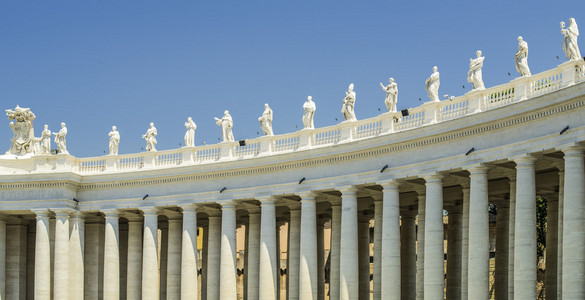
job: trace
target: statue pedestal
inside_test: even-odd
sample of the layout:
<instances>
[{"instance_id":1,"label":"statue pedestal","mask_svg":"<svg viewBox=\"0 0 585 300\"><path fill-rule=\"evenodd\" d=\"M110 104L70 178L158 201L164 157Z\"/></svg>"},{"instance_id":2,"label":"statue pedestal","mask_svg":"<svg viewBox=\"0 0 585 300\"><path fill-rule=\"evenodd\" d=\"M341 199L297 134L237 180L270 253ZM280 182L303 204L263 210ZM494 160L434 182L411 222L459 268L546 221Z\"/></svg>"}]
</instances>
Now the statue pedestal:
<instances>
[{"instance_id":1,"label":"statue pedestal","mask_svg":"<svg viewBox=\"0 0 585 300\"><path fill-rule=\"evenodd\" d=\"M312 147L312 137L314 133L314 129L310 129L306 128L307 129L303 129L300 131L299 142L299 149L308 149Z\"/></svg>"},{"instance_id":2,"label":"statue pedestal","mask_svg":"<svg viewBox=\"0 0 585 300\"><path fill-rule=\"evenodd\" d=\"M355 129L355 125L356 121L345 121L341 123L340 124L341 128L340 133L340 143L347 142L349 142L353 140L353 134Z\"/></svg>"},{"instance_id":3,"label":"statue pedestal","mask_svg":"<svg viewBox=\"0 0 585 300\"><path fill-rule=\"evenodd\" d=\"M220 160L223 160L230 159L233 157L233 153L236 142L232 141L225 141L220 143Z\"/></svg>"},{"instance_id":4,"label":"statue pedestal","mask_svg":"<svg viewBox=\"0 0 585 300\"><path fill-rule=\"evenodd\" d=\"M196 156L196 151L194 151L194 147L183 147L181 152L181 156L182 160L181 164L189 164L193 163L194 159Z\"/></svg>"}]
</instances>

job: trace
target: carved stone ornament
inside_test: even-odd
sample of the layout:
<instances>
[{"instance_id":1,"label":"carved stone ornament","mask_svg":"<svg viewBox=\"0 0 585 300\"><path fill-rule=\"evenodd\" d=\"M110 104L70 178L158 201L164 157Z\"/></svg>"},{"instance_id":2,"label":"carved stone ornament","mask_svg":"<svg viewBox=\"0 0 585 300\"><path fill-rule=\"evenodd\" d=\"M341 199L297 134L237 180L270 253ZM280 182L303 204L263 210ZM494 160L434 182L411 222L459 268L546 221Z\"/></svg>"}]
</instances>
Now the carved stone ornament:
<instances>
[{"instance_id":1,"label":"carved stone ornament","mask_svg":"<svg viewBox=\"0 0 585 300\"><path fill-rule=\"evenodd\" d=\"M35 141L34 134L33 121L36 117L35 114L30 111L30 108L22 108L17 105L14 110L5 110L9 120L11 121L10 126L13 132L14 136L11 140L11 146L6 154L23 155L34 153L34 145Z\"/></svg>"}]
</instances>

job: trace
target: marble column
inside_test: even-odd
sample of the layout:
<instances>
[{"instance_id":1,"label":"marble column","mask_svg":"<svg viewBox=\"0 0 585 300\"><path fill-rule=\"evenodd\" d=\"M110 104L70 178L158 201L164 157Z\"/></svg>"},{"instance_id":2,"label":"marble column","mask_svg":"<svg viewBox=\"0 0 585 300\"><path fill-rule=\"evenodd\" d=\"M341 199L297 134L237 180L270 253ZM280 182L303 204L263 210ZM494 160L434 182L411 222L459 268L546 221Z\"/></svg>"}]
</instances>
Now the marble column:
<instances>
[{"instance_id":1,"label":"marble column","mask_svg":"<svg viewBox=\"0 0 585 300\"><path fill-rule=\"evenodd\" d=\"M514 299L518 300L527 299L536 299L536 202L535 169L535 158L530 156L525 156L515 160L516 164L517 174L516 202L515 213L515 234L514 279ZM571 299L585 299L584 297L570 298Z\"/></svg>"},{"instance_id":2,"label":"marble column","mask_svg":"<svg viewBox=\"0 0 585 300\"><path fill-rule=\"evenodd\" d=\"M470 202L469 217L471 221L469 224L468 269L468 295L469 299L489 299L489 228L488 197L488 168L480 165L469 168L470 176Z\"/></svg>"},{"instance_id":3,"label":"marble column","mask_svg":"<svg viewBox=\"0 0 585 300\"><path fill-rule=\"evenodd\" d=\"M508 280L509 236L509 204L505 201L501 201L497 206L496 233L496 251L495 262L496 266L495 275L495 295L498 300L504 300L508 299Z\"/></svg>"},{"instance_id":4,"label":"marble column","mask_svg":"<svg viewBox=\"0 0 585 300\"><path fill-rule=\"evenodd\" d=\"M420 192L418 198L418 222L417 235L416 276L416 300L424 300L424 267L425 267L424 263L425 226L426 193Z\"/></svg>"},{"instance_id":5,"label":"marble column","mask_svg":"<svg viewBox=\"0 0 585 300\"><path fill-rule=\"evenodd\" d=\"M208 300L219 300L220 298L219 292L220 288L220 264L221 254L222 224L222 220L221 216L215 215L209 215L208 234L207 246L208 250L207 261L207 286L206 291ZM250 294L253 291L249 290Z\"/></svg>"},{"instance_id":6,"label":"marble column","mask_svg":"<svg viewBox=\"0 0 585 300\"><path fill-rule=\"evenodd\" d=\"M461 202L455 200L455 205L448 210L447 259L447 276L446 299L457 300L461 298L461 254L462 250L461 246L462 240L462 207Z\"/></svg>"},{"instance_id":7,"label":"marble column","mask_svg":"<svg viewBox=\"0 0 585 300\"><path fill-rule=\"evenodd\" d=\"M301 225L300 248L299 273L299 299L311 299L316 300L318 295L317 290L318 286L317 281L318 273L317 238L316 227L317 229L316 203L315 194L309 192L298 194L301 198Z\"/></svg>"},{"instance_id":8,"label":"marble column","mask_svg":"<svg viewBox=\"0 0 585 300\"><path fill-rule=\"evenodd\" d=\"M84 300L95 300L103 298L103 254L104 226L102 217L93 215L88 215L86 218L85 230L84 261L85 272L84 287Z\"/></svg>"},{"instance_id":9,"label":"marble column","mask_svg":"<svg viewBox=\"0 0 585 300\"><path fill-rule=\"evenodd\" d=\"M70 252L69 271L70 275L69 290L70 299L84 299L84 274L85 276L84 265L85 225L84 216L77 210L70 218L71 231L69 243L69 254Z\"/></svg>"},{"instance_id":10,"label":"marble column","mask_svg":"<svg viewBox=\"0 0 585 300\"><path fill-rule=\"evenodd\" d=\"M301 211L296 207L291 207L290 212L289 231L287 257L288 261L287 268L287 279L288 283L287 290L288 300L295 300L299 299L299 290L300 246L301 222Z\"/></svg>"},{"instance_id":11,"label":"marble column","mask_svg":"<svg viewBox=\"0 0 585 300\"><path fill-rule=\"evenodd\" d=\"M182 206L183 217L182 224L182 239L181 246L182 246L180 262L180 299L183 300L197 299L198 295L198 281L197 274L198 270L197 261L197 234L198 230L197 221L197 207L194 205ZM174 299L167 296L170 294L166 294L168 299Z\"/></svg>"},{"instance_id":12,"label":"marble column","mask_svg":"<svg viewBox=\"0 0 585 300\"><path fill-rule=\"evenodd\" d=\"M142 248L143 241L142 232L143 230L142 217L136 215L131 216L125 216L128 221L128 243L127 276L127 287L126 291L128 300L140 300L142 289L141 285L142 279L142 255L143 257Z\"/></svg>"},{"instance_id":13,"label":"marble column","mask_svg":"<svg viewBox=\"0 0 585 300\"><path fill-rule=\"evenodd\" d=\"M209 227L208 228L209 220L206 225L202 225L202 230L203 234L202 239L201 260L202 264L201 271L201 278L200 299L207 299L207 285L208 279L207 281L208 276L207 272L208 268L208 255Z\"/></svg>"},{"instance_id":14,"label":"marble column","mask_svg":"<svg viewBox=\"0 0 585 300\"><path fill-rule=\"evenodd\" d=\"M159 276L158 253L158 209L154 207L151 207L142 209L144 215L143 244L142 275L142 300L150 299L155 300L159 299Z\"/></svg>"},{"instance_id":15,"label":"marble column","mask_svg":"<svg viewBox=\"0 0 585 300\"><path fill-rule=\"evenodd\" d=\"M384 236L384 240L380 237L382 245L381 250L381 283L383 283L380 290L382 299L401 299L401 280L403 279L401 275L401 245L399 201L399 183L394 181L390 181L382 184L383 190L383 217L381 227ZM375 229L379 228L376 220ZM378 206L376 206L376 215L378 212ZM410 249L414 254L414 248ZM374 291L376 286L374 281ZM373 253L376 257L376 252Z\"/></svg>"},{"instance_id":16,"label":"marble column","mask_svg":"<svg viewBox=\"0 0 585 300\"><path fill-rule=\"evenodd\" d=\"M382 257L383 215L383 203L382 199L375 199L374 204L374 246L373 277L373 300L381 300L381 292L382 288L381 284L382 276Z\"/></svg>"},{"instance_id":17,"label":"marble column","mask_svg":"<svg viewBox=\"0 0 585 300\"><path fill-rule=\"evenodd\" d=\"M175 213L167 215L169 216L168 224L167 269L166 292L166 299L172 300L172 299L181 299L181 276L182 272L181 269L182 265L181 261L182 255L182 242L183 232L181 215ZM195 280L194 282L190 282L191 286L197 286L197 282ZM196 224L195 227L191 229L196 231ZM193 275L196 276L196 269Z\"/></svg>"},{"instance_id":18,"label":"marble column","mask_svg":"<svg viewBox=\"0 0 585 300\"><path fill-rule=\"evenodd\" d=\"M470 193L469 184L470 183L466 182L461 185L462 187L463 200L462 207L462 223L461 264L461 300L468 300L468 265L469 243L469 226Z\"/></svg>"},{"instance_id":19,"label":"marble column","mask_svg":"<svg viewBox=\"0 0 585 300\"><path fill-rule=\"evenodd\" d=\"M402 213L402 225L400 229L400 239L401 276L400 280L401 284L401 300L414 300L416 297L416 210L408 209ZM386 283L382 286L384 295L386 295L386 288L385 290Z\"/></svg>"},{"instance_id":20,"label":"marble column","mask_svg":"<svg viewBox=\"0 0 585 300\"><path fill-rule=\"evenodd\" d=\"M33 211L36 215L36 228L35 251L35 281L34 300L47 300L51 299L51 294L50 277L51 279L50 259L51 255L50 250L49 225L49 210L37 210Z\"/></svg>"},{"instance_id":21,"label":"marble column","mask_svg":"<svg viewBox=\"0 0 585 300\"><path fill-rule=\"evenodd\" d=\"M6 260L5 267L5 272L6 298L3 299L26 299L26 272L27 260L27 226L26 221L19 217L11 220L6 227L6 249L4 259Z\"/></svg>"},{"instance_id":22,"label":"marble column","mask_svg":"<svg viewBox=\"0 0 585 300\"><path fill-rule=\"evenodd\" d=\"M0 299L6 299L6 287L5 283L6 279L6 243L7 239L6 230L6 218L4 215L0 215Z\"/></svg>"},{"instance_id":23,"label":"marble column","mask_svg":"<svg viewBox=\"0 0 585 300\"><path fill-rule=\"evenodd\" d=\"M563 231L562 292L563 299L585 299L585 213L585 178L584 155L582 147L572 146L563 150L565 164L563 216Z\"/></svg>"},{"instance_id":24,"label":"marble column","mask_svg":"<svg viewBox=\"0 0 585 300\"><path fill-rule=\"evenodd\" d=\"M318 215L317 220L317 259L318 263L317 264L318 268L317 269L318 278L317 276L317 290L318 300L325 300L325 275L324 238L324 223L328 220L321 218Z\"/></svg>"},{"instance_id":25,"label":"marble column","mask_svg":"<svg viewBox=\"0 0 585 300\"><path fill-rule=\"evenodd\" d=\"M444 299L444 254L443 231L443 194L442 175L434 174L425 177L426 185L425 229L424 254L424 300L440 299Z\"/></svg>"},{"instance_id":26,"label":"marble column","mask_svg":"<svg viewBox=\"0 0 585 300\"><path fill-rule=\"evenodd\" d=\"M260 267L259 280L259 286L262 287L259 292L259 299L262 300L276 299L279 293L277 289L277 280L279 280L279 276L277 266L277 262L278 258L276 250L276 214L275 199L270 196L260 198L261 206L260 250L259 263Z\"/></svg>"},{"instance_id":27,"label":"marble column","mask_svg":"<svg viewBox=\"0 0 585 300\"><path fill-rule=\"evenodd\" d=\"M370 255L369 243L370 239L369 234L369 215L360 212L358 219L358 250L359 256L358 260L359 280L359 299L370 299Z\"/></svg>"},{"instance_id":28,"label":"marble column","mask_svg":"<svg viewBox=\"0 0 585 300\"><path fill-rule=\"evenodd\" d=\"M557 165L559 179L558 202L558 211L559 209L558 218L558 231L557 229L558 237L558 246L557 253L558 251L557 264L557 299L563 299L562 294L562 277L563 247L563 235L564 203L564 164Z\"/></svg>"},{"instance_id":29,"label":"marble column","mask_svg":"<svg viewBox=\"0 0 585 300\"><path fill-rule=\"evenodd\" d=\"M69 215L71 211L67 210L56 210L55 213L56 217L55 234L54 272L53 299L68 299L69 297L69 251Z\"/></svg>"},{"instance_id":30,"label":"marble column","mask_svg":"<svg viewBox=\"0 0 585 300\"><path fill-rule=\"evenodd\" d=\"M354 187L345 187L340 189L342 196L342 200L341 233L342 231L340 246L340 300L358 299L359 295L359 279L358 262L357 258L359 254L358 249L358 222L357 199L357 189Z\"/></svg>"},{"instance_id":31,"label":"marble column","mask_svg":"<svg viewBox=\"0 0 585 300\"><path fill-rule=\"evenodd\" d=\"M165 223L163 220L159 226L159 232L158 230L159 238L159 244L158 248L160 252L158 252L159 277L159 300L166 300L167 280L167 270L168 248L168 219Z\"/></svg>"},{"instance_id":32,"label":"marble column","mask_svg":"<svg viewBox=\"0 0 585 300\"><path fill-rule=\"evenodd\" d=\"M329 291L330 299L339 299L340 285L339 287L340 279L340 258L341 236L341 200L335 200L331 201L332 217L331 234L330 265L330 278Z\"/></svg>"},{"instance_id":33,"label":"marble column","mask_svg":"<svg viewBox=\"0 0 585 300\"><path fill-rule=\"evenodd\" d=\"M119 212L116 210L104 210L106 224L105 225L104 261L104 299L120 299L120 284L119 275L120 263L119 250Z\"/></svg>"},{"instance_id":34,"label":"marble column","mask_svg":"<svg viewBox=\"0 0 585 300\"><path fill-rule=\"evenodd\" d=\"M509 232L508 247L508 299L514 299L514 273L515 233L516 203L516 179L514 175L509 178L510 191L509 195L510 199L509 206L509 223L508 228Z\"/></svg>"},{"instance_id":35,"label":"marble column","mask_svg":"<svg viewBox=\"0 0 585 300\"><path fill-rule=\"evenodd\" d=\"M261 215L256 211L251 211L249 214L249 227L247 228L249 241L248 242L247 254L248 260L248 268L246 272L248 278L247 283L247 300L255 300L259 299L259 273L260 241L261 227L260 229L261 219Z\"/></svg>"},{"instance_id":36,"label":"marble column","mask_svg":"<svg viewBox=\"0 0 585 300\"><path fill-rule=\"evenodd\" d=\"M546 257L545 286L546 300L557 300L557 275L558 241L557 237L558 231L558 201L554 195L549 197L546 197L548 210L547 211L546 236L546 249L545 253Z\"/></svg>"},{"instance_id":37,"label":"marble column","mask_svg":"<svg viewBox=\"0 0 585 300\"><path fill-rule=\"evenodd\" d=\"M220 258L220 268L219 295L219 299L224 300L237 300L236 260L236 214L235 203L231 202L222 202L222 214L221 235Z\"/></svg>"}]
</instances>

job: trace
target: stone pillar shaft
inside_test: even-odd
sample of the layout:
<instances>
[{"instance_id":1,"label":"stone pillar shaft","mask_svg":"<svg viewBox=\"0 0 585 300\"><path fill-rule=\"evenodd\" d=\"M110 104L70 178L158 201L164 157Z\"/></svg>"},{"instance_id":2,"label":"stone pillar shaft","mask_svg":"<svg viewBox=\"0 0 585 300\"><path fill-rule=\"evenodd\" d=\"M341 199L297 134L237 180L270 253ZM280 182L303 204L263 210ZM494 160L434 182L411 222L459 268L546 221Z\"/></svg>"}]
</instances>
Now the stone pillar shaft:
<instances>
[{"instance_id":1,"label":"stone pillar shaft","mask_svg":"<svg viewBox=\"0 0 585 300\"><path fill-rule=\"evenodd\" d=\"M278 275L277 271L277 260L278 258L276 250L276 214L275 199L269 197L261 199L261 207L262 211L261 215L260 252L260 270L259 283L260 287L259 296L259 300L267 300L276 299L279 293L277 286Z\"/></svg>"},{"instance_id":2,"label":"stone pillar shaft","mask_svg":"<svg viewBox=\"0 0 585 300\"><path fill-rule=\"evenodd\" d=\"M509 223L508 230L509 228L508 251L508 299L514 299L514 274L515 240L515 229L516 207L516 178L511 178L509 183L510 185L510 193L509 216Z\"/></svg>"},{"instance_id":3,"label":"stone pillar shaft","mask_svg":"<svg viewBox=\"0 0 585 300\"><path fill-rule=\"evenodd\" d=\"M356 259L359 255L358 250L358 222L357 199L357 189L353 188L346 188L342 190L342 206L341 229L342 233L340 247L340 300L351 300L358 299L359 295L359 277L358 260Z\"/></svg>"},{"instance_id":4,"label":"stone pillar shaft","mask_svg":"<svg viewBox=\"0 0 585 300\"><path fill-rule=\"evenodd\" d=\"M488 197L488 185L487 168L482 166L470 168L470 204L469 217L471 221L469 225L468 268L468 295L469 299L489 299L489 228Z\"/></svg>"},{"instance_id":5,"label":"stone pillar shaft","mask_svg":"<svg viewBox=\"0 0 585 300\"><path fill-rule=\"evenodd\" d=\"M443 192L442 179L440 175L430 175L425 178L426 182L426 197L425 220L424 263L424 299L427 300L435 299L440 300L444 299L444 255L443 232Z\"/></svg>"},{"instance_id":6,"label":"stone pillar shaft","mask_svg":"<svg viewBox=\"0 0 585 300\"><path fill-rule=\"evenodd\" d=\"M71 225L71 230L69 250L70 254L69 270L71 279L69 285L69 291L70 299L83 299L84 297L84 253L85 222L83 216L78 212L73 215L70 221Z\"/></svg>"},{"instance_id":7,"label":"stone pillar shaft","mask_svg":"<svg viewBox=\"0 0 585 300\"><path fill-rule=\"evenodd\" d=\"M173 299L181 299L181 284L182 250L182 242L183 234L182 221L180 216L174 216L169 218L168 223L167 271L166 273L167 277L166 286L166 298L170 300ZM191 283L191 286L197 286L197 281ZM196 268L195 273L196 275Z\"/></svg>"},{"instance_id":8,"label":"stone pillar shaft","mask_svg":"<svg viewBox=\"0 0 585 300\"><path fill-rule=\"evenodd\" d=\"M402 225L400 229L401 239L400 247L401 267L401 300L414 300L416 297L416 217L415 219L416 211L407 211L402 216ZM385 295L385 283L382 287Z\"/></svg>"},{"instance_id":9,"label":"stone pillar shaft","mask_svg":"<svg viewBox=\"0 0 585 300\"><path fill-rule=\"evenodd\" d=\"M142 300L150 299L155 300L159 299L159 276L158 253L158 210L154 208L149 208L144 210L143 250L142 269Z\"/></svg>"},{"instance_id":10,"label":"stone pillar shaft","mask_svg":"<svg viewBox=\"0 0 585 300\"><path fill-rule=\"evenodd\" d=\"M120 268L119 263L120 263L119 250L119 219L117 211L105 211L106 215L104 253L104 299L120 299L120 287L119 272Z\"/></svg>"},{"instance_id":11,"label":"stone pillar shaft","mask_svg":"<svg viewBox=\"0 0 585 300\"><path fill-rule=\"evenodd\" d=\"M340 285L340 258L341 236L341 204L338 200L331 203L332 213L331 236L331 247L330 254L331 258L330 263L330 282L329 289L330 299L339 299Z\"/></svg>"},{"instance_id":12,"label":"stone pillar shaft","mask_svg":"<svg viewBox=\"0 0 585 300\"><path fill-rule=\"evenodd\" d=\"M381 272L380 293L381 298L385 299L400 299L401 295L401 281L403 278L401 275L401 243L400 223L399 200L399 184L393 181L383 184L382 221L381 227L384 238L380 237L381 247L381 264L380 268ZM379 205L376 205L376 214L378 213ZM376 220L375 229L379 228ZM414 253L414 248L408 249ZM376 252L373 253L376 257ZM408 224L412 226L415 224ZM374 288L376 287L374 281Z\"/></svg>"},{"instance_id":13,"label":"stone pillar shaft","mask_svg":"<svg viewBox=\"0 0 585 300\"><path fill-rule=\"evenodd\" d=\"M495 275L495 291L496 299L500 299L504 300L508 299L508 269L509 261L508 263L509 253L509 207L503 204L497 205L496 234L496 253L495 262L496 266Z\"/></svg>"},{"instance_id":14,"label":"stone pillar shaft","mask_svg":"<svg viewBox=\"0 0 585 300\"><path fill-rule=\"evenodd\" d=\"M426 195L418 195L418 225L417 234L416 269L416 300L424 300L424 262L425 227L425 215L426 199Z\"/></svg>"},{"instance_id":15,"label":"stone pillar shaft","mask_svg":"<svg viewBox=\"0 0 585 300\"><path fill-rule=\"evenodd\" d=\"M195 207L183 207L182 240L180 277L180 299L183 300L198 299L198 281L197 274L198 270L197 261L197 235L198 231L197 220L197 212Z\"/></svg>"},{"instance_id":16,"label":"stone pillar shaft","mask_svg":"<svg viewBox=\"0 0 585 300\"><path fill-rule=\"evenodd\" d=\"M128 238L127 281L127 300L141 300L142 265L142 247L143 239L142 234L143 226L141 218L136 217L134 218L129 218L128 227Z\"/></svg>"},{"instance_id":17,"label":"stone pillar shaft","mask_svg":"<svg viewBox=\"0 0 585 300\"><path fill-rule=\"evenodd\" d=\"M35 252L35 282L34 299L39 300L49 300L51 297L50 274L51 270L50 267L50 250L49 227L49 219L48 210L44 211L40 211L36 212L36 229Z\"/></svg>"},{"instance_id":18,"label":"stone pillar shaft","mask_svg":"<svg viewBox=\"0 0 585 300\"><path fill-rule=\"evenodd\" d=\"M558 247L558 240L557 236L558 232L558 200L547 198L547 220L546 243L546 253L545 291L547 300L557 300L557 263L558 255L557 251Z\"/></svg>"},{"instance_id":19,"label":"stone pillar shaft","mask_svg":"<svg viewBox=\"0 0 585 300\"><path fill-rule=\"evenodd\" d=\"M359 299L369 299L370 293L370 271L369 234L369 220L364 216L360 216L360 220L358 222L358 248L359 256L358 260L359 276Z\"/></svg>"},{"instance_id":20,"label":"stone pillar shaft","mask_svg":"<svg viewBox=\"0 0 585 300\"><path fill-rule=\"evenodd\" d=\"M299 299L312 299L316 300L318 295L317 291L318 287L318 275L317 238L317 234L316 230L317 226L316 206L315 195L311 193L304 193L300 195L301 197L301 223L299 279Z\"/></svg>"},{"instance_id":21,"label":"stone pillar shaft","mask_svg":"<svg viewBox=\"0 0 585 300\"><path fill-rule=\"evenodd\" d=\"M224 300L237 300L236 260L236 217L235 204L229 202L227 203L222 203L222 215L220 257L220 264L219 299Z\"/></svg>"},{"instance_id":22,"label":"stone pillar shaft","mask_svg":"<svg viewBox=\"0 0 585 300\"><path fill-rule=\"evenodd\" d=\"M69 222L69 214L65 211L56 211L55 240L54 269L54 280L53 299L69 299Z\"/></svg>"},{"instance_id":23,"label":"stone pillar shaft","mask_svg":"<svg viewBox=\"0 0 585 300\"><path fill-rule=\"evenodd\" d=\"M374 300L381 300L381 292L382 288L381 284L382 276L382 258L383 216L383 200L374 200L374 243L373 282L373 295Z\"/></svg>"},{"instance_id":24,"label":"stone pillar shaft","mask_svg":"<svg viewBox=\"0 0 585 300\"><path fill-rule=\"evenodd\" d=\"M468 275L469 233L470 194L470 190L468 185L463 185L462 194L463 194L462 217L462 239L461 248L462 246L461 255L461 300L468 300Z\"/></svg>"},{"instance_id":25,"label":"stone pillar shaft","mask_svg":"<svg viewBox=\"0 0 585 300\"><path fill-rule=\"evenodd\" d=\"M220 269L221 251L217 250L221 248L222 231L222 221L221 217L215 216L209 216L207 249L208 247L207 264L207 287L206 291L208 300L219 300L220 298L219 292L220 288ZM251 288L248 292L252 293Z\"/></svg>"},{"instance_id":26,"label":"stone pillar shaft","mask_svg":"<svg viewBox=\"0 0 585 300\"><path fill-rule=\"evenodd\" d=\"M288 248L287 256L288 260L287 271L287 279L288 283L287 292L289 300L295 300L299 299L299 279L300 257L300 246L301 224L301 211L298 209L290 209L289 233Z\"/></svg>"},{"instance_id":27,"label":"stone pillar shaft","mask_svg":"<svg viewBox=\"0 0 585 300\"><path fill-rule=\"evenodd\" d=\"M447 276L446 299L457 300L461 298L461 254L462 250L461 246L462 228L462 206L456 206L448 210L448 231L447 238L448 236L447 247Z\"/></svg>"},{"instance_id":28,"label":"stone pillar shaft","mask_svg":"<svg viewBox=\"0 0 585 300\"><path fill-rule=\"evenodd\" d=\"M248 245L248 270L246 270L248 278L247 284L248 284L247 290L248 292L248 300L255 300L259 298L259 268L260 246L260 231L261 215L257 213L249 213L249 232L248 236L249 240Z\"/></svg>"},{"instance_id":29,"label":"stone pillar shaft","mask_svg":"<svg viewBox=\"0 0 585 300\"><path fill-rule=\"evenodd\" d=\"M6 235L6 221L4 216L0 216L0 299L6 299L6 287L5 283L6 279L6 240L7 242Z\"/></svg>"}]
</instances>

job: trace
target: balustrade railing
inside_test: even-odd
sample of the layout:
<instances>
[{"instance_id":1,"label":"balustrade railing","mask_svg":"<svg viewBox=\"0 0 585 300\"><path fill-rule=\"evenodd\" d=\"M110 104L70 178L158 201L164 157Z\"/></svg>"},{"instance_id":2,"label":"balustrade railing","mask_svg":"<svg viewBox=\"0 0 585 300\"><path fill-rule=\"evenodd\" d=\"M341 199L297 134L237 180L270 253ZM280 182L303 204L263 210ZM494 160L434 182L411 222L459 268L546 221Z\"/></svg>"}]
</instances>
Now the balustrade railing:
<instances>
[{"instance_id":1,"label":"balustrade railing","mask_svg":"<svg viewBox=\"0 0 585 300\"><path fill-rule=\"evenodd\" d=\"M577 83L585 81L585 65L577 65L575 68L575 82Z\"/></svg>"},{"instance_id":2,"label":"balustrade railing","mask_svg":"<svg viewBox=\"0 0 585 300\"><path fill-rule=\"evenodd\" d=\"M456 99L441 102L439 107L440 111L438 117L438 121L444 121L453 119L461 117L467 115L469 106L469 101L466 97L459 100L455 100L458 98L454 98Z\"/></svg>"},{"instance_id":3,"label":"balustrade railing","mask_svg":"<svg viewBox=\"0 0 585 300\"><path fill-rule=\"evenodd\" d=\"M155 160L154 161L156 166L162 166L177 165L181 163L182 161L182 153L175 150L176 151L168 152L157 152L155 156Z\"/></svg>"},{"instance_id":4,"label":"balustrade railing","mask_svg":"<svg viewBox=\"0 0 585 300\"><path fill-rule=\"evenodd\" d=\"M420 109L416 108L418 109L409 110L409 115L400 117L396 123L395 128L396 131L399 131L413 128L422 126L424 121L425 115L425 114L424 110Z\"/></svg>"},{"instance_id":5,"label":"balustrade railing","mask_svg":"<svg viewBox=\"0 0 585 300\"><path fill-rule=\"evenodd\" d=\"M552 92L556 90L560 89L561 85L562 75L560 70L552 70L535 75L530 78L530 93L529 97L534 97Z\"/></svg>"},{"instance_id":6,"label":"balustrade railing","mask_svg":"<svg viewBox=\"0 0 585 300\"><path fill-rule=\"evenodd\" d=\"M104 159L92 159L88 160L84 159L79 161L79 171L83 173L88 173L101 172L106 170L106 160Z\"/></svg>"},{"instance_id":7,"label":"balustrade railing","mask_svg":"<svg viewBox=\"0 0 585 300\"><path fill-rule=\"evenodd\" d=\"M381 133L382 129L382 121L380 120L364 120L364 121L357 123L355 127L354 134L353 138L356 139L365 138L378 135Z\"/></svg>"},{"instance_id":8,"label":"balustrade railing","mask_svg":"<svg viewBox=\"0 0 585 300\"><path fill-rule=\"evenodd\" d=\"M484 111L507 105L515 101L515 87L511 86L506 86L499 89L492 89L486 90L483 97L481 101L481 110Z\"/></svg>"},{"instance_id":9,"label":"balustrade railing","mask_svg":"<svg viewBox=\"0 0 585 300\"><path fill-rule=\"evenodd\" d=\"M144 160L143 156L140 156L135 154L133 155L123 156L118 159L118 169L122 170L126 170L137 169L142 168L144 165Z\"/></svg>"},{"instance_id":10,"label":"balustrade railing","mask_svg":"<svg viewBox=\"0 0 585 300\"><path fill-rule=\"evenodd\" d=\"M196 161L201 162L218 160L221 156L220 147L217 145L208 145L210 146L197 147L197 150Z\"/></svg>"},{"instance_id":11,"label":"balustrade railing","mask_svg":"<svg viewBox=\"0 0 585 300\"><path fill-rule=\"evenodd\" d=\"M298 135L290 136L291 135L287 135L283 137L275 136L273 143L273 151L276 152L288 151L295 150L299 147L300 141L300 140Z\"/></svg>"},{"instance_id":12,"label":"balustrade railing","mask_svg":"<svg viewBox=\"0 0 585 300\"><path fill-rule=\"evenodd\" d=\"M259 154L260 152L260 143L258 142L254 142L252 143L248 143L247 142L245 146L236 146L234 154L237 157L253 156Z\"/></svg>"},{"instance_id":13,"label":"balustrade railing","mask_svg":"<svg viewBox=\"0 0 585 300\"><path fill-rule=\"evenodd\" d=\"M312 136L312 145L317 146L319 145L330 144L338 143L341 137L341 132L340 128L334 128L326 127L328 128L317 130L315 131Z\"/></svg>"}]
</instances>

